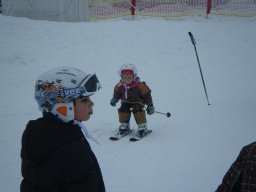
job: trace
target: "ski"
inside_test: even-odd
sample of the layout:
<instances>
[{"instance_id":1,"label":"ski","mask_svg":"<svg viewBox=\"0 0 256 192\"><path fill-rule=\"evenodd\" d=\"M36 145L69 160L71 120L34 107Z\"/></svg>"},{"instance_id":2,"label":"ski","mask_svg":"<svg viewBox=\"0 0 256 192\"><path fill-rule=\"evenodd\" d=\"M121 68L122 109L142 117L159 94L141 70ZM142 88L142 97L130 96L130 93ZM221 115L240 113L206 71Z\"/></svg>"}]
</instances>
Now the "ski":
<instances>
[{"instance_id":1,"label":"ski","mask_svg":"<svg viewBox=\"0 0 256 192\"><path fill-rule=\"evenodd\" d=\"M136 141L138 141L144 137L150 134L151 132L152 134L152 130L150 130L146 131L143 135L139 136L131 137L129 140L133 142Z\"/></svg>"},{"instance_id":2,"label":"ski","mask_svg":"<svg viewBox=\"0 0 256 192\"><path fill-rule=\"evenodd\" d=\"M119 132L115 135L110 137L109 139L114 141L118 140L127 135L131 133L133 131L131 130L128 131L123 133L124 134L119 134Z\"/></svg>"}]
</instances>

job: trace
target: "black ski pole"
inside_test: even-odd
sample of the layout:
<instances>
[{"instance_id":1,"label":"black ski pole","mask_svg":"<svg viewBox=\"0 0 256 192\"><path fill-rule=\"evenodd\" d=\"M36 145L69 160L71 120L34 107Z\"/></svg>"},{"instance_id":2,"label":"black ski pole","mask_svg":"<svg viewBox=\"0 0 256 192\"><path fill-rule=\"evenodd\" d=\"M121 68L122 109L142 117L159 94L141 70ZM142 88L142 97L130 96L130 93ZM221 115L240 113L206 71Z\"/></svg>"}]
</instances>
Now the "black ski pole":
<instances>
[{"instance_id":1,"label":"black ski pole","mask_svg":"<svg viewBox=\"0 0 256 192\"><path fill-rule=\"evenodd\" d=\"M160 111L155 111L155 113L162 114L163 115L167 115L165 116L170 117L171 115L171 113L167 112L168 113L158 112Z\"/></svg>"},{"instance_id":2,"label":"black ski pole","mask_svg":"<svg viewBox=\"0 0 256 192\"><path fill-rule=\"evenodd\" d=\"M196 47L196 42L194 38L192 33L190 32L188 32L189 35L191 39L191 41L194 46L195 51L196 55L199 68L203 84L206 97L208 104L209 105L210 105L207 92L204 80L202 71L198 55Z\"/></svg>"}]
</instances>

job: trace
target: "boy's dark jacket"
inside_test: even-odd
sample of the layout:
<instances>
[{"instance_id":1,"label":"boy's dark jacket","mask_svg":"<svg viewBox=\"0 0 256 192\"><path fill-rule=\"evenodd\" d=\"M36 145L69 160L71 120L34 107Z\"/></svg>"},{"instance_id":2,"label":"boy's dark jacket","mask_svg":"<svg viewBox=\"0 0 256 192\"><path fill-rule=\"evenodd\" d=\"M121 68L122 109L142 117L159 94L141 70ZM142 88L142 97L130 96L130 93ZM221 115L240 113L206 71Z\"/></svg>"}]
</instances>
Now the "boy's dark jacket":
<instances>
[{"instance_id":1,"label":"boy's dark jacket","mask_svg":"<svg viewBox=\"0 0 256 192\"><path fill-rule=\"evenodd\" d=\"M81 130L79 126L69 123L64 123L50 115L44 115L44 117L36 120L29 121L22 137L22 147L21 151L22 165L22 173L23 179L21 183L20 190L22 192L92 192L105 192L105 188L100 168L96 158Z\"/></svg>"}]
</instances>

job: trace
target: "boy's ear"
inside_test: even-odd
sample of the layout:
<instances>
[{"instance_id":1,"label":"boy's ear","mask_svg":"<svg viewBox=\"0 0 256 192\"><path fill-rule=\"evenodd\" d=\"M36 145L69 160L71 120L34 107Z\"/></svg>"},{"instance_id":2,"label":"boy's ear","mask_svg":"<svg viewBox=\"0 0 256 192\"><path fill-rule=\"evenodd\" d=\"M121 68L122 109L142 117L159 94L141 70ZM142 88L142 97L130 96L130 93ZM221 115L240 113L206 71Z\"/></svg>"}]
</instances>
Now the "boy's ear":
<instances>
[{"instance_id":1,"label":"boy's ear","mask_svg":"<svg viewBox=\"0 0 256 192\"><path fill-rule=\"evenodd\" d=\"M52 110L51 111L52 115L53 114L60 119L65 122L70 122L68 121L74 120L74 112L75 108L73 102L69 102L71 103L59 103L55 104Z\"/></svg>"}]
</instances>

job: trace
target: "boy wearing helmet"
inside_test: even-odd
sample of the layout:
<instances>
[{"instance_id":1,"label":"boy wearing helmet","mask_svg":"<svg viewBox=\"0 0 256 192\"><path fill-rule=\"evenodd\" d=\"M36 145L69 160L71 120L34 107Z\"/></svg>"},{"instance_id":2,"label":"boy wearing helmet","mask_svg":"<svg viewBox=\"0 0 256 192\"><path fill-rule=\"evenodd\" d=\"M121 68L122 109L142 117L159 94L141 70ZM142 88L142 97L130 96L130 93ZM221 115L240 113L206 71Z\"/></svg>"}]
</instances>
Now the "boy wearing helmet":
<instances>
[{"instance_id":1,"label":"boy wearing helmet","mask_svg":"<svg viewBox=\"0 0 256 192\"><path fill-rule=\"evenodd\" d=\"M132 112L136 122L138 126L138 130L137 133L139 137L149 130L147 130L147 125L146 114L144 108L146 104L147 108L147 114L151 116L154 112L154 108L150 89L145 82L141 82L139 77L137 75L137 71L136 67L132 64L123 64L119 70L119 74L121 78L120 82L116 86L115 84L114 90L113 97L110 102L111 106L116 106L117 101L121 100L121 106L118 110L119 120L120 124L119 129L119 135L130 131L130 127L129 123Z\"/></svg>"},{"instance_id":2,"label":"boy wearing helmet","mask_svg":"<svg viewBox=\"0 0 256 192\"><path fill-rule=\"evenodd\" d=\"M22 147L21 151L22 165L21 169L23 178L20 187L20 192L39 192L58 191L73 192L78 191L105 192L105 187L99 164L86 138L90 138L96 141L88 132L86 128L80 121L87 121L93 113L93 103L89 97L100 89L100 84L95 74L87 74L77 69L68 67L51 69L40 76L36 82L35 89L35 98L44 117L29 121L22 136Z\"/></svg>"}]
</instances>

